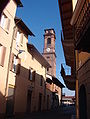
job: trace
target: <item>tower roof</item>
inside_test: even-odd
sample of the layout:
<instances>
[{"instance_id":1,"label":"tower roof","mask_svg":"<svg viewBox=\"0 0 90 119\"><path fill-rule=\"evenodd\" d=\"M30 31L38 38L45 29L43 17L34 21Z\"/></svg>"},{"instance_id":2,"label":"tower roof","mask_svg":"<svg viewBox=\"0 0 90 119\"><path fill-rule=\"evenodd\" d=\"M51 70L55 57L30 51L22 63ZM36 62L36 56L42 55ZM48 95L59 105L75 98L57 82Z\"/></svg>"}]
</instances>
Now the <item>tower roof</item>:
<instances>
[{"instance_id":1,"label":"tower roof","mask_svg":"<svg viewBox=\"0 0 90 119\"><path fill-rule=\"evenodd\" d=\"M53 30L55 34L55 30L52 28L48 29L44 29L45 33L46 31L50 31Z\"/></svg>"}]
</instances>

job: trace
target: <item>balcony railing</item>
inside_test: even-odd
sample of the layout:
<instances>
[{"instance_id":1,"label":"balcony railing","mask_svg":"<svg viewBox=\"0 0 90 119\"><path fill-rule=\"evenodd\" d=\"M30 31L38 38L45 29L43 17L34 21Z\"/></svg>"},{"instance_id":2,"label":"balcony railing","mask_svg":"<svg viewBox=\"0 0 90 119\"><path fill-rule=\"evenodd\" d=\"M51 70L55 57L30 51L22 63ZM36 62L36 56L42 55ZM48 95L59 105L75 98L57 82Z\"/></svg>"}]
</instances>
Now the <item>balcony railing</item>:
<instances>
[{"instance_id":1,"label":"balcony railing","mask_svg":"<svg viewBox=\"0 0 90 119\"><path fill-rule=\"evenodd\" d=\"M86 27L90 20L90 0L84 0L84 3L78 16L77 20L75 24L75 40L76 44L81 41L78 41L81 39L82 35L83 34L84 34Z\"/></svg>"}]
</instances>

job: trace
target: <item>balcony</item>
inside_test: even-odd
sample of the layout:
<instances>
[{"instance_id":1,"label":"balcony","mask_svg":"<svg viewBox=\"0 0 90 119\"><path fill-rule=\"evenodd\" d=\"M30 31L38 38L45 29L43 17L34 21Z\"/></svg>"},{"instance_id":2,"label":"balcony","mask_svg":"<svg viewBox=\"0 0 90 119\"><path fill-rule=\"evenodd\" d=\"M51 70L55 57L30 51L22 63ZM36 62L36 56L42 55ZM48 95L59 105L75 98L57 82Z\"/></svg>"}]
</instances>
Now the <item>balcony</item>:
<instances>
[{"instance_id":1,"label":"balcony","mask_svg":"<svg viewBox=\"0 0 90 119\"><path fill-rule=\"evenodd\" d=\"M72 72L71 68L65 65L66 64L61 64L61 75L63 78L65 85L66 83L67 88L71 90L75 90L75 84L76 86L75 81L75 74L74 76L75 71L74 73L70 73Z\"/></svg>"},{"instance_id":2,"label":"balcony","mask_svg":"<svg viewBox=\"0 0 90 119\"><path fill-rule=\"evenodd\" d=\"M75 63L75 57L74 48L74 44L72 40L60 40L62 41L62 45L63 47L64 53L66 64L67 65L72 67L76 66L74 65Z\"/></svg>"},{"instance_id":3,"label":"balcony","mask_svg":"<svg viewBox=\"0 0 90 119\"><path fill-rule=\"evenodd\" d=\"M89 39L90 33L90 0L78 0L76 7L76 9L74 11L71 21L71 25L73 25L75 29L75 46L77 50L82 50L83 51L90 52L90 45L89 41L90 37Z\"/></svg>"}]
</instances>

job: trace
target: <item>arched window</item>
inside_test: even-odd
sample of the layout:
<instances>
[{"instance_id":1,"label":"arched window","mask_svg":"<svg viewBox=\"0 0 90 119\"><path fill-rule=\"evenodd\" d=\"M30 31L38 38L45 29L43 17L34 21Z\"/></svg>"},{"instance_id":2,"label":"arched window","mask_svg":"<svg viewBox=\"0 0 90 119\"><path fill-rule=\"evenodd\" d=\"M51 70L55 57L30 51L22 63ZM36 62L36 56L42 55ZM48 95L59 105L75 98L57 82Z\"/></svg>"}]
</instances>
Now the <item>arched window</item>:
<instances>
[{"instance_id":1,"label":"arched window","mask_svg":"<svg viewBox=\"0 0 90 119\"><path fill-rule=\"evenodd\" d=\"M47 45L51 44L51 38L48 38L47 41Z\"/></svg>"}]
</instances>

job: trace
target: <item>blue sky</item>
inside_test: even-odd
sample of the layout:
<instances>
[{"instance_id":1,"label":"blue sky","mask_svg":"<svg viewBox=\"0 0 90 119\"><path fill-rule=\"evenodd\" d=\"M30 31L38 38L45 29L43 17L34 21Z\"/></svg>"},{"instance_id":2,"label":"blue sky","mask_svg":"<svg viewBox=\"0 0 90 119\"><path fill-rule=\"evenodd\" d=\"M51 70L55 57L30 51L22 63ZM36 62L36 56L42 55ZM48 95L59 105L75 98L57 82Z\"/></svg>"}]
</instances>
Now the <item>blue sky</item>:
<instances>
[{"instance_id":1,"label":"blue sky","mask_svg":"<svg viewBox=\"0 0 90 119\"><path fill-rule=\"evenodd\" d=\"M43 38L44 33L44 29L53 28L54 28L54 29L56 33L56 45L55 43L56 51L57 58L56 61L56 73L57 79L58 77L60 81L64 84L64 82L60 74L61 67L61 63L65 63L64 57L63 50L61 42L61 38L60 33L62 29L61 26L60 16L58 4L58 0L21 0L23 4L24 7L22 8L18 8L17 11L16 15L20 18L22 18L22 19L29 28L35 35L35 37L29 37L29 42L35 45L35 46L39 51L41 53L43 52L44 42L44 36ZM63 92L67 93L65 94L68 95L74 95L74 93L70 91L65 88Z\"/></svg>"}]
</instances>

